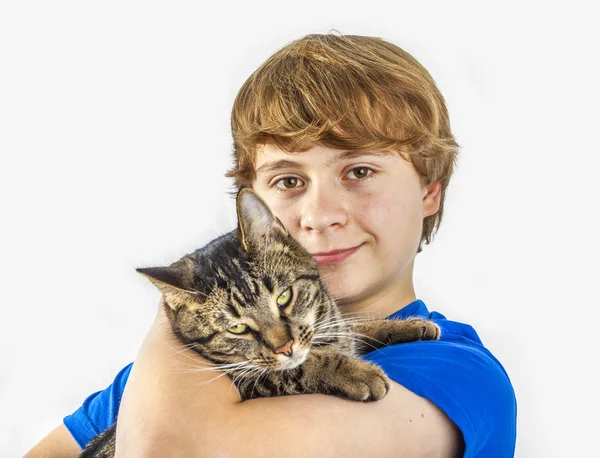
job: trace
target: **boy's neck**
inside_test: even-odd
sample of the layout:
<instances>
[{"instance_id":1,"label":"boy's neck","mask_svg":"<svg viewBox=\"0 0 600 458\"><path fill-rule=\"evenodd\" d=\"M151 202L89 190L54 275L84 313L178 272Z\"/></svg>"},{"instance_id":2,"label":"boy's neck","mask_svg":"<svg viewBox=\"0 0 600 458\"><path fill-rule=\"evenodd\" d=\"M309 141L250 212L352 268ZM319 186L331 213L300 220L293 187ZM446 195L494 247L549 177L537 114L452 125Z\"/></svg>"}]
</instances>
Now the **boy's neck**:
<instances>
[{"instance_id":1,"label":"boy's neck","mask_svg":"<svg viewBox=\"0 0 600 458\"><path fill-rule=\"evenodd\" d=\"M417 299L414 288L413 277L414 258L410 265L403 271L392 285L373 294L364 299L351 303L340 304L343 315L352 317L361 316L376 318L384 318L392 314L405 307Z\"/></svg>"}]
</instances>

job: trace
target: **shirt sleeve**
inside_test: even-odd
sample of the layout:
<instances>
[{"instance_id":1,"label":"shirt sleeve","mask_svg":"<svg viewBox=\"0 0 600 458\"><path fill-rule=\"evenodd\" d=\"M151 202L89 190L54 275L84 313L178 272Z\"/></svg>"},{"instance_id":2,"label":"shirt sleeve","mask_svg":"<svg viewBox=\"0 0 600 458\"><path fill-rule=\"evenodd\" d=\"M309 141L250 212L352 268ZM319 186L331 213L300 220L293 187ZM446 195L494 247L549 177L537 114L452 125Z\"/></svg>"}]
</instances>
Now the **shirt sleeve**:
<instances>
[{"instance_id":1,"label":"shirt sleeve","mask_svg":"<svg viewBox=\"0 0 600 458\"><path fill-rule=\"evenodd\" d=\"M133 363L130 363L119 372L112 383L106 389L94 393L87 397L80 408L63 419L63 422L82 450L94 437L102 432L112 425L116 420L117 415L123 392Z\"/></svg>"},{"instance_id":2,"label":"shirt sleeve","mask_svg":"<svg viewBox=\"0 0 600 458\"><path fill-rule=\"evenodd\" d=\"M462 432L466 447L464 457L513 458L516 439L516 401L515 394L507 373L495 357L479 342L474 341L460 333L454 334L449 324L440 322L442 333L440 341L424 341L408 343L382 348L362 357L379 365L390 378L416 394L429 400L441 409L457 426Z\"/></svg>"}]
</instances>

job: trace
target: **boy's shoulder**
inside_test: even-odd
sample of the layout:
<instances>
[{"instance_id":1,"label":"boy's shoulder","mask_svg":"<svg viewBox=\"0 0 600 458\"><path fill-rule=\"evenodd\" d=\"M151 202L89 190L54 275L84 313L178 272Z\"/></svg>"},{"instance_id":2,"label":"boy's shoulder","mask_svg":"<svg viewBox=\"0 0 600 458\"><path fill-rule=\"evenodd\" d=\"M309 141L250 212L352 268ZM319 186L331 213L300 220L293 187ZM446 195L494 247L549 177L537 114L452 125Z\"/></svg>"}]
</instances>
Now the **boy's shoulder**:
<instances>
[{"instance_id":1,"label":"boy's shoulder","mask_svg":"<svg viewBox=\"0 0 600 458\"><path fill-rule=\"evenodd\" d=\"M112 425L116 419L124 389L128 379L133 363L132 362L119 371L112 383L105 390L98 391L89 395L78 409L63 419L64 424L78 444L83 449L94 437L102 432Z\"/></svg>"},{"instance_id":2,"label":"boy's shoulder","mask_svg":"<svg viewBox=\"0 0 600 458\"><path fill-rule=\"evenodd\" d=\"M382 348L367 354L362 357L381 366L390 378L420 396L428 399L441 409L462 431L466 446L465 456L512 456L516 439L516 400L514 391L507 373L502 365L489 349L485 347L475 329L467 324L448 320L442 313L428 311L423 301L416 301L387 318L402 319L413 317L432 319L442 329L439 341L423 341L400 344Z\"/></svg>"}]
</instances>

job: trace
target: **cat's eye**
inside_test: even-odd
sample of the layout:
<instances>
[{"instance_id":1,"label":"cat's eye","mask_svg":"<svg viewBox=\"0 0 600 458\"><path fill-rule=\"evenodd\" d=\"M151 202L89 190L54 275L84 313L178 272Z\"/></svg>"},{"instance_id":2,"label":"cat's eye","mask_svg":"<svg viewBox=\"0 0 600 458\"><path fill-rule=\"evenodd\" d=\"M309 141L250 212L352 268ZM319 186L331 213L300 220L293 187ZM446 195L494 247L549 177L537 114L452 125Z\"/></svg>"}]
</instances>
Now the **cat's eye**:
<instances>
[{"instance_id":1,"label":"cat's eye","mask_svg":"<svg viewBox=\"0 0 600 458\"><path fill-rule=\"evenodd\" d=\"M248 326L244 324L238 324L228 329L229 332L236 334L241 334L245 333L248 329Z\"/></svg>"},{"instance_id":2,"label":"cat's eye","mask_svg":"<svg viewBox=\"0 0 600 458\"><path fill-rule=\"evenodd\" d=\"M277 303L280 308L282 308L288 305L292 297L292 293L291 288L287 288L277 299Z\"/></svg>"}]
</instances>

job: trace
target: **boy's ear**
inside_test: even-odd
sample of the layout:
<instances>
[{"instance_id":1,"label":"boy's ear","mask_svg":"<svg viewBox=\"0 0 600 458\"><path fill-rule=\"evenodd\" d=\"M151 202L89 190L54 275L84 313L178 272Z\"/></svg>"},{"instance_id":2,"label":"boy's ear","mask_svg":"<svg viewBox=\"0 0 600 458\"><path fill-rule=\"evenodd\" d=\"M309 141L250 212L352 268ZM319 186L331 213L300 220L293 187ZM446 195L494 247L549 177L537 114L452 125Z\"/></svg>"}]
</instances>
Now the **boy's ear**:
<instances>
[{"instance_id":1,"label":"boy's ear","mask_svg":"<svg viewBox=\"0 0 600 458\"><path fill-rule=\"evenodd\" d=\"M249 188L244 188L239 191L236 201L236 205L238 220L238 224L244 250L248 250L249 245L259 240L272 230L280 230L287 235L287 231L281 222L274 215L264 200L258 196L259 195Z\"/></svg>"},{"instance_id":2,"label":"boy's ear","mask_svg":"<svg viewBox=\"0 0 600 458\"><path fill-rule=\"evenodd\" d=\"M424 188L425 193L423 197L423 212L425 217L433 215L439 210L441 197L441 184L439 180L429 185Z\"/></svg>"}]
</instances>

